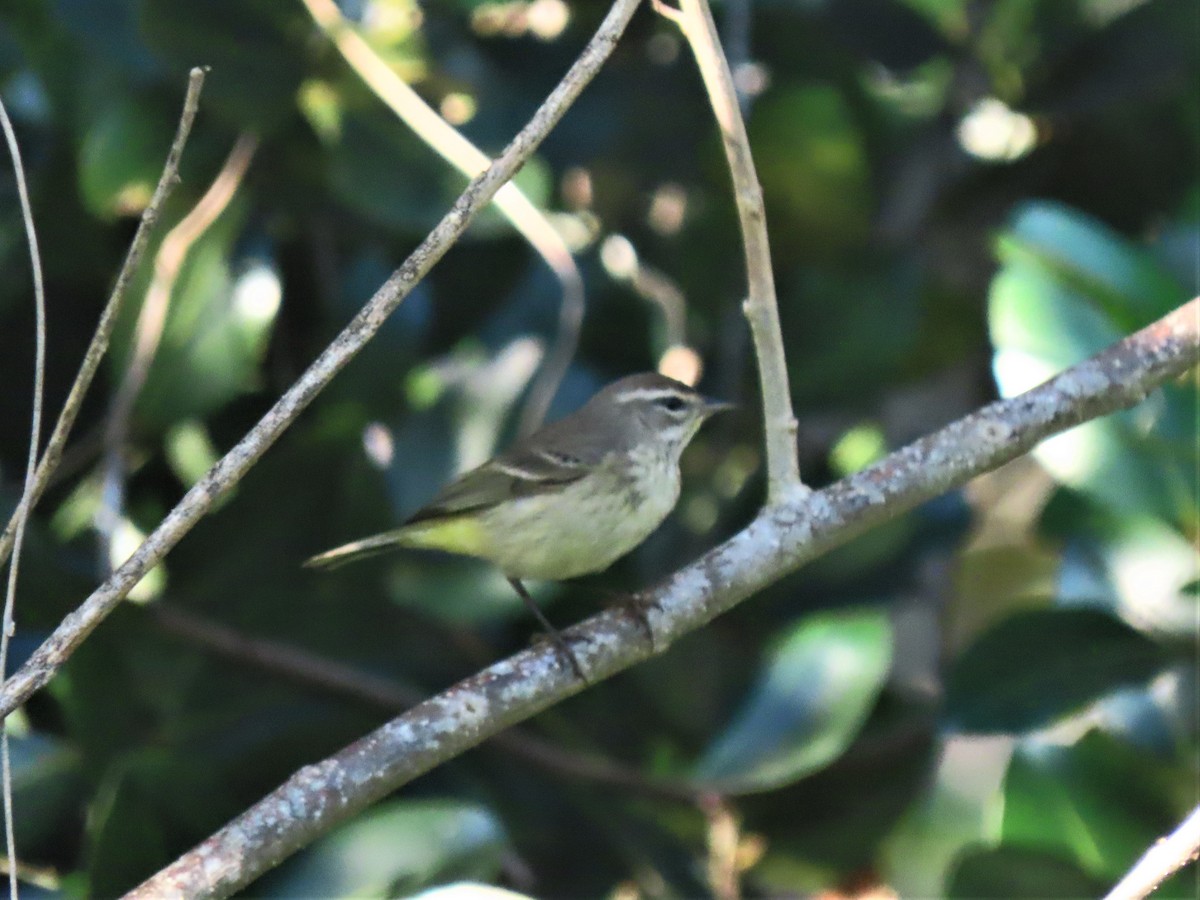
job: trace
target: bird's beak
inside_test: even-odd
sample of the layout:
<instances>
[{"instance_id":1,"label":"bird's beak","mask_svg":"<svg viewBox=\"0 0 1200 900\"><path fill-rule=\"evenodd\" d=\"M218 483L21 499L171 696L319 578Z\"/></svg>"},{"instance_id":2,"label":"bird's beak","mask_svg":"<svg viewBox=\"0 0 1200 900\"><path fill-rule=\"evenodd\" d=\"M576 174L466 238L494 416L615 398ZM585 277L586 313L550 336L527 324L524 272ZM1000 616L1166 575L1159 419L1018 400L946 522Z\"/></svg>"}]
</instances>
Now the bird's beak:
<instances>
[{"instance_id":1,"label":"bird's beak","mask_svg":"<svg viewBox=\"0 0 1200 900\"><path fill-rule=\"evenodd\" d=\"M706 397L704 399L704 411L705 417L721 412L734 409L736 408L736 404L729 402L717 400Z\"/></svg>"}]
</instances>

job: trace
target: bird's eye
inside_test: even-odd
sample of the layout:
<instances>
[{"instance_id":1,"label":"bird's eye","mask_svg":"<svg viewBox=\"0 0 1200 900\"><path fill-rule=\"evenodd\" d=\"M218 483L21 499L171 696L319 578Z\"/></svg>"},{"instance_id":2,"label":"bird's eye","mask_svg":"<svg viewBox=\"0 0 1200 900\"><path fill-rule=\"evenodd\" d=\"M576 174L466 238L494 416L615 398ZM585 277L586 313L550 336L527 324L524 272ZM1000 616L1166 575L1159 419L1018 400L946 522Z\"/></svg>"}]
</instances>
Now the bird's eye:
<instances>
[{"instance_id":1,"label":"bird's eye","mask_svg":"<svg viewBox=\"0 0 1200 900\"><path fill-rule=\"evenodd\" d=\"M681 397L672 395L661 398L657 401L660 406L666 410L672 412L679 412L685 408L686 403Z\"/></svg>"}]
</instances>

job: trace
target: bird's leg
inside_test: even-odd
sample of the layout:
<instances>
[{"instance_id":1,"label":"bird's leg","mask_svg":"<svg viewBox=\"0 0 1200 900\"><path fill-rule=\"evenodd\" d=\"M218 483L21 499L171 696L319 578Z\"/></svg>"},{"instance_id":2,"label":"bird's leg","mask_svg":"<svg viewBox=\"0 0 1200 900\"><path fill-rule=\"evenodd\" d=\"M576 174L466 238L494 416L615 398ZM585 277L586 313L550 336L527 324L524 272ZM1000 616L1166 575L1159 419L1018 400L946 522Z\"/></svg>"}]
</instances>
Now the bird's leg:
<instances>
[{"instance_id":1,"label":"bird's leg","mask_svg":"<svg viewBox=\"0 0 1200 900\"><path fill-rule=\"evenodd\" d=\"M507 580L525 604L530 612L538 621L547 635L581 681L590 684L576 656L559 631L549 622L528 592L520 580L508 576Z\"/></svg>"}]
</instances>

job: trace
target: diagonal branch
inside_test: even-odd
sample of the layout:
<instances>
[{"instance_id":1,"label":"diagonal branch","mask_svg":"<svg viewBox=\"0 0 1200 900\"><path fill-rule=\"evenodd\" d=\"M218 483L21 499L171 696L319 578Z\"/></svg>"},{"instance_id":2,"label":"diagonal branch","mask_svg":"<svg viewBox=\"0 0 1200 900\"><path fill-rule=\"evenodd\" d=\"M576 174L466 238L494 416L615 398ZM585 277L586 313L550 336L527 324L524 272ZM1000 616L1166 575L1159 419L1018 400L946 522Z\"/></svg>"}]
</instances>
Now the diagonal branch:
<instances>
[{"instance_id":1,"label":"diagonal branch","mask_svg":"<svg viewBox=\"0 0 1200 900\"><path fill-rule=\"evenodd\" d=\"M648 595L645 622L621 608L602 613L564 632L592 684L643 660L807 562L884 521L1023 454L1045 438L1096 417L1133 406L1164 381L1181 375L1200 362L1200 297L1023 395L994 403L894 453L869 468L824 489L765 508L742 532L679 572ZM271 794L139 887L129 897L224 896L249 882L305 844L402 785L503 730L582 690L583 685L550 644L506 658L417 706L324 761L302 768Z\"/></svg>"},{"instance_id":2,"label":"diagonal branch","mask_svg":"<svg viewBox=\"0 0 1200 900\"><path fill-rule=\"evenodd\" d=\"M602 66L637 7L637 0L616 0L594 36L541 107L486 172L473 179L451 209L409 257L249 433L222 458L187 493L131 557L62 622L0 691L0 716L6 716L34 692L46 684L96 626L113 611L152 566L159 562L215 503L237 483L335 375L360 351L421 279L436 264L500 187L513 177Z\"/></svg>"},{"instance_id":3,"label":"diagonal branch","mask_svg":"<svg viewBox=\"0 0 1200 900\"><path fill-rule=\"evenodd\" d=\"M748 288L744 309L755 344L763 406L769 505L788 501L801 484L797 458L796 421L792 410L786 361L779 319L763 199L744 122L729 66L720 45L716 28L707 0L680 0L678 10L656 0L654 9L676 23L691 47L720 130L731 174L744 248Z\"/></svg>"}]
</instances>

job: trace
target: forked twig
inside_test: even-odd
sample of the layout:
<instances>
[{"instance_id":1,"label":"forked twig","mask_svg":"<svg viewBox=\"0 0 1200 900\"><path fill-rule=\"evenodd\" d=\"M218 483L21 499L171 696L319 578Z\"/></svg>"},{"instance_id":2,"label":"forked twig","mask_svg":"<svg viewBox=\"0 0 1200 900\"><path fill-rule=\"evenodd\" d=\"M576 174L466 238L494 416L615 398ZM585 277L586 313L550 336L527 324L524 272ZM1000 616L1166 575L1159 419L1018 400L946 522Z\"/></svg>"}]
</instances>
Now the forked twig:
<instances>
[{"instance_id":1,"label":"forked twig","mask_svg":"<svg viewBox=\"0 0 1200 900\"><path fill-rule=\"evenodd\" d=\"M763 406L768 487L768 505L783 502L798 490L805 493L799 474L796 440L796 422L792 409L781 329L779 320L763 200L733 79L721 46L707 0L680 0L677 9L660 0L654 0L654 10L677 24L692 50L721 134L733 182L736 203L743 240L748 287L744 310L755 344Z\"/></svg>"}]
</instances>

